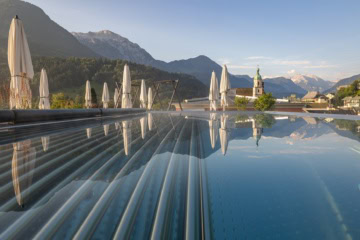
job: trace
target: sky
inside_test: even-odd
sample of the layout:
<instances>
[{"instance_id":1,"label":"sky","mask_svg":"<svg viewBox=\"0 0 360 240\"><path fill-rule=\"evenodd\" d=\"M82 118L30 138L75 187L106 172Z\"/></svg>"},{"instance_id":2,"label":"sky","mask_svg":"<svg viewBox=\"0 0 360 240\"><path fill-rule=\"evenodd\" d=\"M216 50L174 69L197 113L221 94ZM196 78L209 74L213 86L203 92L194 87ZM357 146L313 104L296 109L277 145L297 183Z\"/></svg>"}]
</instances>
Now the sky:
<instances>
[{"instance_id":1,"label":"sky","mask_svg":"<svg viewBox=\"0 0 360 240\"><path fill-rule=\"evenodd\" d=\"M170 0L85 0L27 0L43 9L50 18L69 31L81 32L109 30L121 35L138 44L152 55L156 59L167 61L192 58L201 55L206 55L218 63L227 65L231 73L254 75L258 64L264 77L286 76L290 77L296 74L314 74L327 80L334 81L360 73L360 0L270 0L259 1L253 0L231 0L227 1L203 0L184 0L180 1Z\"/></svg>"}]
</instances>

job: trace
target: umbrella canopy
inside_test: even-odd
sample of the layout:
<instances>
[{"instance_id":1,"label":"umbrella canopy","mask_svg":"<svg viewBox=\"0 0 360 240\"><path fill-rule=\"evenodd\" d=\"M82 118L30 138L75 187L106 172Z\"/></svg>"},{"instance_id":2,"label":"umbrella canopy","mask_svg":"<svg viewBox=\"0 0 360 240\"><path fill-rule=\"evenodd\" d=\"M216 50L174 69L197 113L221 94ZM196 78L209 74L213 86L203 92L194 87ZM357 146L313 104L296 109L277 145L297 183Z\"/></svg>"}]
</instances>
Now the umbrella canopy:
<instances>
[{"instance_id":1,"label":"umbrella canopy","mask_svg":"<svg viewBox=\"0 0 360 240\"><path fill-rule=\"evenodd\" d=\"M210 115L209 125L210 135L211 146L213 150L214 149L216 144L217 139L219 130L219 126L218 121L216 118L216 114L212 113Z\"/></svg>"},{"instance_id":2,"label":"umbrella canopy","mask_svg":"<svg viewBox=\"0 0 360 240\"><path fill-rule=\"evenodd\" d=\"M88 140L89 138L90 140L92 133L92 129L91 128L87 128L86 131Z\"/></svg>"},{"instance_id":3,"label":"umbrella canopy","mask_svg":"<svg viewBox=\"0 0 360 240\"><path fill-rule=\"evenodd\" d=\"M140 119L141 133L142 139L144 139L146 135L147 125L147 117L144 117Z\"/></svg>"},{"instance_id":4,"label":"umbrella canopy","mask_svg":"<svg viewBox=\"0 0 360 240\"><path fill-rule=\"evenodd\" d=\"M27 108L31 108L31 104L32 94L30 87L29 80L33 78L34 74L30 51L27 40L22 21L16 16L12 21L10 27L8 39L8 63L11 77L10 88L10 109L16 108L18 109Z\"/></svg>"},{"instance_id":5,"label":"umbrella canopy","mask_svg":"<svg viewBox=\"0 0 360 240\"><path fill-rule=\"evenodd\" d=\"M110 97L108 87L106 82L104 82L103 91L102 96L103 108L108 108L108 104L110 100Z\"/></svg>"},{"instance_id":6,"label":"umbrella canopy","mask_svg":"<svg viewBox=\"0 0 360 240\"><path fill-rule=\"evenodd\" d=\"M152 131L153 124L153 120L152 113L148 113L148 123L149 131Z\"/></svg>"},{"instance_id":7,"label":"umbrella canopy","mask_svg":"<svg viewBox=\"0 0 360 240\"><path fill-rule=\"evenodd\" d=\"M114 108L117 108L118 107L119 97L119 92L117 88L115 88L114 97Z\"/></svg>"},{"instance_id":8,"label":"umbrella canopy","mask_svg":"<svg viewBox=\"0 0 360 240\"><path fill-rule=\"evenodd\" d=\"M146 104L148 99L147 100L147 95L145 82L143 79L141 82L140 98L140 106L141 108L145 108L145 109L147 108Z\"/></svg>"},{"instance_id":9,"label":"umbrella canopy","mask_svg":"<svg viewBox=\"0 0 360 240\"><path fill-rule=\"evenodd\" d=\"M129 66L126 64L124 67L123 77L122 88L122 108L132 108L131 95L131 79Z\"/></svg>"},{"instance_id":10,"label":"umbrella canopy","mask_svg":"<svg viewBox=\"0 0 360 240\"><path fill-rule=\"evenodd\" d=\"M36 151L34 147L31 147L31 140L24 140L26 141L18 142L13 144L14 151L12 161L12 176L13 184L17 202L20 206L24 206L25 202L29 197L29 193L24 190L28 189L32 183L33 174L33 170L35 166L36 155Z\"/></svg>"},{"instance_id":11,"label":"umbrella canopy","mask_svg":"<svg viewBox=\"0 0 360 240\"><path fill-rule=\"evenodd\" d=\"M124 121L122 122L123 134L124 146L125 154L127 157L130 153L131 147L131 121Z\"/></svg>"},{"instance_id":12,"label":"umbrella canopy","mask_svg":"<svg viewBox=\"0 0 360 240\"><path fill-rule=\"evenodd\" d=\"M223 65L221 79L220 85L221 101L221 105L225 111L225 107L228 106L227 94L231 87L230 84L228 73L226 65Z\"/></svg>"},{"instance_id":13,"label":"umbrella canopy","mask_svg":"<svg viewBox=\"0 0 360 240\"><path fill-rule=\"evenodd\" d=\"M49 94L48 79L47 74L45 69L43 68L41 71L40 81L39 92L40 98L39 105L39 109L50 109Z\"/></svg>"},{"instance_id":14,"label":"umbrella canopy","mask_svg":"<svg viewBox=\"0 0 360 240\"><path fill-rule=\"evenodd\" d=\"M150 87L148 90L148 108L147 106L148 110L151 110L153 101L152 90Z\"/></svg>"},{"instance_id":15,"label":"umbrella canopy","mask_svg":"<svg viewBox=\"0 0 360 240\"><path fill-rule=\"evenodd\" d=\"M90 82L88 79L86 82L85 98L85 107L87 108L91 108L91 87Z\"/></svg>"},{"instance_id":16,"label":"umbrella canopy","mask_svg":"<svg viewBox=\"0 0 360 240\"><path fill-rule=\"evenodd\" d=\"M44 136L46 137L41 137L42 144L43 148L43 151L46 152L48 150L50 141L50 136Z\"/></svg>"},{"instance_id":17,"label":"umbrella canopy","mask_svg":"<svg viewBox=\"0 0 360 240\"><path fill-rule=\"evenodd\" d=\"M218 80L214 71L212 73L210 87L209 93L210 107L210 111L216 111L217 108L216 103L219 98Z\"/></svg>"},{"instance_id":18,"label":"umbrella canopy","mask_svg":"<svg viewBox=\"0 0 360 240\"><path fill-rule=\"evenodd\" d=\"M104 135L107 136L109 131L109 125L107 124L103 126L104 130Z\"/></svg>"},{"instance_id":19,"label":"umbrella canopy","mask_svg":"<svg viewBox=\"0 0 360 240\"><path fill-rule=\"evenodd\" d=\"M221 150L224 156L226 154L228 146L229 133L227 129L227 120L228 116L224 115L222 115L221 118L221 128L219 129L220 141L221 146Z\"/></svg>"}]
</instances>

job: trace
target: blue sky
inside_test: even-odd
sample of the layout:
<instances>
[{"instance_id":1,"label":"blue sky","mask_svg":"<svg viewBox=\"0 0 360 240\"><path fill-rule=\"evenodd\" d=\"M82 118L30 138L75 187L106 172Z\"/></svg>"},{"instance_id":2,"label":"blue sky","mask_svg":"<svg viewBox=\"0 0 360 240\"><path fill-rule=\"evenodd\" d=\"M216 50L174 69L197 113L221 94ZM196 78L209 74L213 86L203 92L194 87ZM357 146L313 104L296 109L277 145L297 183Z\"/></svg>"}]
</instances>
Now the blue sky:
<instances>
[{"instance_id":1,"label":"blue sky","mask_svg":"<svg viewBox=\"0 0 360 240\"><path fill-rule=\"evenodd\" d=\"M260 64L262 76L289 76L297 73L304 74L315 74L327 80L335 80L354 75L360 73L360 1L307 0L297 1L292 0L282 1L232 1L192 0L175 1L156 0L152 1L122 0L88 0L84 1L76 0L27 0L40 7L55 21L67 30L83 32L105 30L110 30L121 35L138 44L150 53L154 58L167 61L190 58L200 55L206 55L220 64L227 63L231 73L254 75L256 64Z\"/></svg>"}]
</instances>

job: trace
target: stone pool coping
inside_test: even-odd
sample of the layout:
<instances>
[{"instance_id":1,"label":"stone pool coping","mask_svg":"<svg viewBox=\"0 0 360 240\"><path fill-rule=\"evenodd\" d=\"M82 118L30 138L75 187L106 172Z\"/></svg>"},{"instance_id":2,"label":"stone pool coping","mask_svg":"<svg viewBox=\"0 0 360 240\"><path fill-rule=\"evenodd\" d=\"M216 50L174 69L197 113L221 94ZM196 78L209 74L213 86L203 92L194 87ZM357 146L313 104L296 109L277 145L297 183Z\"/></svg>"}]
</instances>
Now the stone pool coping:
<instances>
[{"instance_id":1,"label":"stone pool coping","mask_svg":"<svg viewBox=\"0 0 360 240\"><path fill-rule=\"evenodd\" d=\"M73 119L102 117L106 116L125 115L143 113L147 111L144 109L133 109L135 108L127 109L106 109L98 108L96 109L70 109L48 110L0 110L0 123L13 123L13 124L34 122L55 121L68 120Z\"/></svg>"}]
</instances>

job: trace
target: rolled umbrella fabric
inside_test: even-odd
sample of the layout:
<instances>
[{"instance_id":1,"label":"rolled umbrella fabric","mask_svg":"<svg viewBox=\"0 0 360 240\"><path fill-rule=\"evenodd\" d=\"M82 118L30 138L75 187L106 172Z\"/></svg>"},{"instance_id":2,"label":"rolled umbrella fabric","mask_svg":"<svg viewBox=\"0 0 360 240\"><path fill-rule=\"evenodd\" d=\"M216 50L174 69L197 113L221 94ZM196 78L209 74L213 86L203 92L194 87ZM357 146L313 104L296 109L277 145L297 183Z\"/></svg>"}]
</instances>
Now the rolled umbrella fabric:
<instances>
[{"instance_id":1,"label":"rolled umbrella fabric","mask_svg":"<svg viewBox=\"0 0 360 240\"><path fill-rule=\"evenodd\" d=\"M44 153L45 151L46 153L49 147L50 140L50 136L44 136L46 137L41 137L41 139Z\"/></svg>"},{"instance_id":2,"label":"rolled umbrella fabric","mask_svg":"<svg viewBox=\"0 0 360 240\"><path fill-rule=\"evenodd\" d=\"M130 70L127 64L124 67L123 77L122 88L122 108L132 108L131 93L131 81Z\"/></svg>"},{"instance_id":3,"label":"rolled umbrella fabric","mask_svg":"<svg viewBox=\"0 0 360 240\"><path fill-rule=\"evenodd\" d=\"M148 105L147 109L150 110L152 109L153 99L152 90L150 87L148 90Z\"/></svg>"},{"instance_id":4,"label":"rolled umbrella fabric","mask_svg":"<svg viewBox=\"0 0 360 240\"><path fill-rule=\"evenodd\" d=\"M212 73L210 86L209 95L210 107L210 111L216 111L217 109L217 102L219 98L219 91L218 84L218 80L214 71Z\"/></svg>"},{"instance_id":5,"label":"rolled umbrella fabric","mask_svg":"<svg viewBox=\"0 0 360 240\"><path fill-rule=\"evenodd\" d=\"M221 100L221 106L222 106L224 111L225 111L225 107L228 106L227 94L231 87L230 83L227 69L226 65L223 65L222 73L221 78L220 86Z\"/></svg>"},{"instance_id":6,"label":"rolled umbrella fabric","mask_svg":"<svg viewBox=\"0 0 360 240\"><path fill-rule=\"evenodd\" d=\"M131 137L132 139L131 132L131 128L132 126L131 121L124 121L122 122L123 134L124 146L125 154L127 157L130 153L131 149Z\"/></svg>"},{"instance_id":7,"label":"rolled umbrella fabric","mask_svg":"<svg viewBox=\"0 0 360 240\"><path fill-rule=\"evenodd\" d=\"M227 150L228 146L229 134L227 127L227 120L228 116L224 114L224 115L221 116L221 128L219 129L220 141L221 146L221 150L224 156L225 155L226 155Z\"/></svg>"},{"instance_id":8,"label":"rolled umbrella fabric","mask_svg":"<svg viewBox=\"0 0 360 240\"><path fill-rule=\"evenodd\" d=\"M47 75L46 70L43 68L41 71L40 81L39 92L40 98L39 105L39 109L50 109L49 94L48 78Z\"/></svg>"},{"instance_id":9,"label":"rolled umbrella fabric","mask_svg":"<svg viewBox=\"0 0 360 240\"><path fill-rule=\"evenodd\" d=\"M13 144L14 151L12 161L12 177L15 194L17 202L20 206L24 207L24 205L29 198L29 193L25 194L24 191L30 187L32 183L33 174L33 170L35 166L36 156L36 151L34 147L31 147L31 140L24 140L26 141L18 142Z\"/></svg>"},{"instance_id":10,"label":"rolled umbrella fabric","mask_svg":"<svg viewBox=\"0 0 360 240\"><path fill-rule=\"evenodd\" d=\"M214 149L216 144L217 139L219 130L219 126L218 121L216 118L216 114L212 113L210 115L209 125L210 135L210 140L212 149Z\"/></svg>"},{"instance_id":11,"label":"rolled umbrella fabric","mask_svg":"<svg viewBox=\"0 0 360 240\"><path fill-rule=\"evenodd\" d=\"M33 78L34 74L30 51L27 40L22 21L16 16L12 21L10 27L8 39L8 63L11 77L10 86L10 109L16 108L17 109L31 108L32 93L30 87L29 80Z\"/></svg>"},{"instance_id":12,"label":"rolled umbrella fabric","mask_svg":"<svg viewBox=\"0 0 360 240\"><path fill-rule=\"evenodd\" d=\"M118 108L119 98L119 92L117 88L116 87L114 94L114 108Z\"/></svg>"},{"instance_id":13,"label":"rolled umbrella fabric","mask_svg":"<svg viewBox=\"0 0 360 240\"><path fill-rule=\"evenodd\" d=\"M141 133L142 139L144 139L146 135L147 125L147 117L143 117L140 119Z\"/></svg>"},{"instance_id":14,"label":"rolled umbrella fabric","mask_svg":"<svg viewBox=\"0 0 360 240\"><path fill-rule=\"evenodd\" d=\"M108 108L108 104L110 100L110 97L108 87L106 82L104 82L103 91L102 96L103 108Z\"/></svg>"},{"instance_id":15,"label":"rolled umbrella fabric","mask_svg":"<svg viewBox=\"0 0 360 240\"><path fill-rule=\"evenodd\" d=\"M85 96L85 107L87 108L91 108L92 104L91 103L91 87L90 82L88 79L86 83Z\"/></svg>"},{"instance_id":16,"label":"rolled umbrella fabric","mask_svg":"<svg viewBox=\"0 0 360 240\"><path fill-rule=\"evenodd\" d=\"M145 80L142 80L141 83L140 98L140 107L146 109L147 107L147 105L146 104L148 99L147 98L147 94L146 89Z\"/></svg>"}]
</instances>

